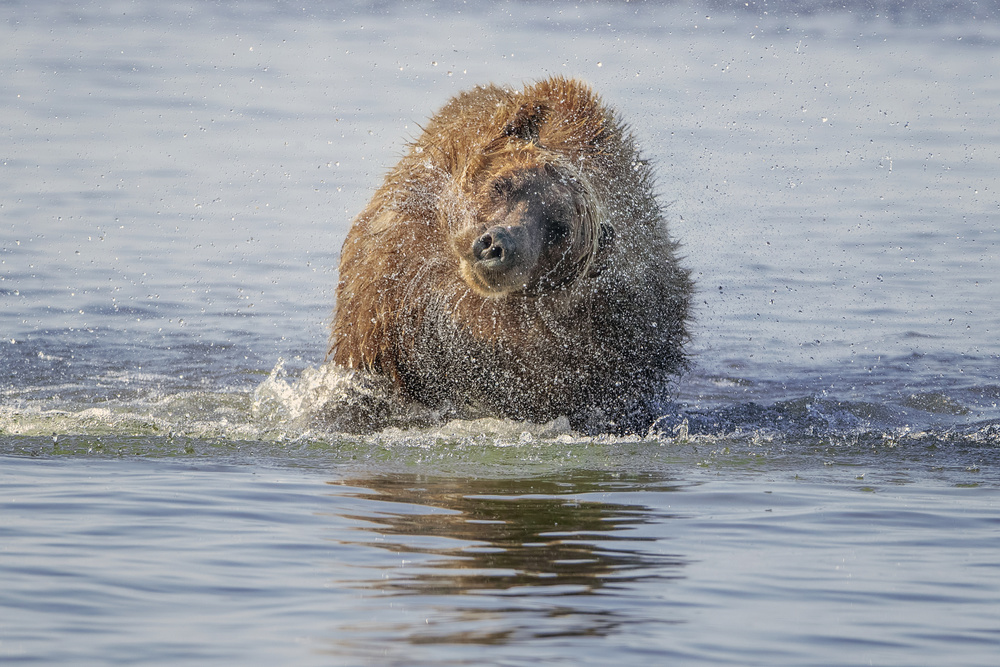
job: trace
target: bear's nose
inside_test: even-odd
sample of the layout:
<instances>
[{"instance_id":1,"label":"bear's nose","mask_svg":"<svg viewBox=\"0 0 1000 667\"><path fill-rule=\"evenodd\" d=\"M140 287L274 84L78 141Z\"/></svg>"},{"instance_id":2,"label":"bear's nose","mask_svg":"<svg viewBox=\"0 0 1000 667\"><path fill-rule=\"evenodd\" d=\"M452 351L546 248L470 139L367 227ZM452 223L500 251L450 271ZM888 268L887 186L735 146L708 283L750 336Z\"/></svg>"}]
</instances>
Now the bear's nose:
<instances>
[{"instance_id":1,"label":"bear's nose","mask_svg":"<svg viewBox=\"0 0 1000 667\"><path fill-rule=\"evenodd\" d=\"M478 261L497 260L501 263L506 259L513 247L513 238L507 230L501 227L492 227L484 233L473 242L472 253Z\"/></svg>"}]
</instances>

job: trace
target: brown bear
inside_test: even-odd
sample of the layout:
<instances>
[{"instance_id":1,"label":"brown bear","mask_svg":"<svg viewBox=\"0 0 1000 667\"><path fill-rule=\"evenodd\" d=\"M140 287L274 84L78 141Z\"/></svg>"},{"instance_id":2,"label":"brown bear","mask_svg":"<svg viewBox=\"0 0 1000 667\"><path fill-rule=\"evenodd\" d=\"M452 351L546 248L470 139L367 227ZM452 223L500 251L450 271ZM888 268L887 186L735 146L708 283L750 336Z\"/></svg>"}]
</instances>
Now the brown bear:
<instances>
[{"instance_id":1,"label":"brown bear","mask_svg":"<svg viewBox=\"0 0 1000 667\"><path fill-rule=\"evenodd\" d=\"M683 366L691 285L688 272L680 266L654 191L651 169L638 153L628 128L583 82L555 76L516 91L491 85L458 94L432 118L353 224L342 249L330 348L333 363L387 379L399 399L432 407L453 406L478 414L541 422L565 415L575 429L590 432L644 433L655 419L670 376Z\"/></svg>"}]
</instances>

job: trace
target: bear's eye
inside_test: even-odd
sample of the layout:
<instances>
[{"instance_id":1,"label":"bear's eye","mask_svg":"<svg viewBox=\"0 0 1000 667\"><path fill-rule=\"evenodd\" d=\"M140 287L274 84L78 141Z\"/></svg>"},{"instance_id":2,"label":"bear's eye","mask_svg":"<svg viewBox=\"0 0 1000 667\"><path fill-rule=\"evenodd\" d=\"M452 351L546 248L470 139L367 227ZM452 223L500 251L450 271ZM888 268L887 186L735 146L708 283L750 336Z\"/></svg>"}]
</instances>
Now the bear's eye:
<instances>
[{"instance_id":1,"label":"bear's eye","mask_svg":"<svg viewBox=\"0 0 1000 667\"><path fill-rule=\"evenodd\" d=\"M514 191L514 182L509 178L502 178L495 180L492 187L494 195L499 198L506 198Z\"/></svg>"},{"instance_id":2,"label":"bear's eye","mask_svg":"<svg viewBox=\"0 0 1000 667\"><path fill-rule=\"evenodd\" d=\"M571 235L571 224L562 211L547 211L542 220L542 225L547 244L560 244L566 240Z\"/></svg>"}]
</instances>

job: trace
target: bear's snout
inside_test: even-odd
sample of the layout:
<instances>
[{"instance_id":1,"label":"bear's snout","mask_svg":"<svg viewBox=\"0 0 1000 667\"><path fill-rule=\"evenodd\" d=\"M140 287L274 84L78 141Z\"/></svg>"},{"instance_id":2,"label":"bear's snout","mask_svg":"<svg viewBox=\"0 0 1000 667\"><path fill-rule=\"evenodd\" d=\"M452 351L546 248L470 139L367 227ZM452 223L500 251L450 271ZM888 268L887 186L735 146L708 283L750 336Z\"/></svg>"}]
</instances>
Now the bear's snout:
<instances>
[{"instance_id":1,"label":"bear's snout","mask_svg":"<svg viewBox=\"0 0 1000 667\"><path fill-rule=\"evenodd\" d=\"M472 247L472 255L476 260L488 262L495 265L502 265L512 259L516 247L516 243L511 233L503 227L493 226L475 240Z\"/></svg>"},{"instance_id":2,"label":"bear's snout","mask_svg":"<svg viewBox=\"0 0 1000 667\"><path fill-rule=\"evenodd\" d=\"M458 256L462 275L468 285L484 296L498 297L511 292L523 290L531 282L536 271L542 243L538 233L530 224L493 224L483 229L468 228L458 235L452 244Z\"/></svg>"}]
</instances>

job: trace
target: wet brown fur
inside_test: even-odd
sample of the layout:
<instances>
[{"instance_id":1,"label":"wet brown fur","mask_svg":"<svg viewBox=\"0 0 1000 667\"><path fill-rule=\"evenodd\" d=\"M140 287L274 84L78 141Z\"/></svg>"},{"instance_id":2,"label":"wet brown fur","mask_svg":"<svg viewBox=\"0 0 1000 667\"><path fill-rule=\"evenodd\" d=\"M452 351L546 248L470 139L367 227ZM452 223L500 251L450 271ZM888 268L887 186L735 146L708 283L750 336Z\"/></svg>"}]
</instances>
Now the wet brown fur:
<instances>
[{"instance_id":1,"label":"wet brown fur","mask_svg":"<svg viewBox=\"0 0 1000 667\"><path fill-rule=\"evenodd\" d=\"M574 427L588 431L641 431L648 427L670 376L682 366L691 286L687 272L679 266L653 188L651 170L639 156L627 128L585 84L557 76L528 86L520 92L489 85L458 94L433 117L354 223L343 245L330 351L334 363L387 378L402 399L434 406L453 404L504 417L542 421L566 414ZM571 220L570 233L540 249L540 264L530 272L500 278L493 284L469 267L467 247L497 215L518 216L525 210ZM535 198L514 201L505 190L521 186Z\"/></svg>"}]
</instances>

